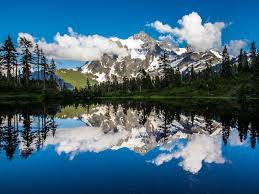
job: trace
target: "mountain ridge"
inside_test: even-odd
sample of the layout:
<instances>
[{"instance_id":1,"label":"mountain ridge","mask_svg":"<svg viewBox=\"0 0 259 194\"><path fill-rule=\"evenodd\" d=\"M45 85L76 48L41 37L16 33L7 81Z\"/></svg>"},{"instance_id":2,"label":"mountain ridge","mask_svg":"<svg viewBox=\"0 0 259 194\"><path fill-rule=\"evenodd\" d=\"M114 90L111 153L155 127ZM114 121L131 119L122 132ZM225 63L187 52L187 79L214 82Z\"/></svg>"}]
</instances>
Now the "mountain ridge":
<instances>
[{"instance_id":1,"label":"mountain ridge","mask_svg":"<svg viewBox=\"0 0 259 194\"><path fill-rule=\"evenodd\" d=\"M172 61L171 65L174 69L179 68L182 74L186 74L188 70L193 66L196 72L205 70L207 64L212 66L216 66L220 64L222 58L221 54L214 50L210 50L205 52L196 52L189 48L180 48L170 45L163 41L158 41L154 39L144 32L142 31L138 33L131 36L127 39L120 39L116 37L112 37L111 40L115 42L121 47L127 49L129 55L124 57L107 55L105 54L100 60L96 61L89 61L85 63L85 65L81 66L78 70L85 74L92 74L95 78L98 83L103 82L109 80L115 75L119 81L125 76L129 78L136 77L139 71L143 69L153 76L157 75L159 68L158 61L161 51L166 50L170 51L170 57Z\"/></svg>"},{"instance_id":2,"label":"mountain ridge","mask_svg":"<svg viewBox=\"0 0 259 194\"><path fill-rule=\"evenodd\" d=\"M123 77L133 78L138 76L140 70L144 69L152 78L159 74L159 57L162 51L167 50L170 54L171 64L172 68L176 69L179 68L181 74L186 75L192 66L197 73L206 69L208 64L213 67L214 71L218 71L221 63L222 57L220 53L214 50L209 50L205 52L195 52L189 45L185 48L180 48L167 41L163 40L160 41L156 40L143 31L141 31L133 35L126 39L121 39L117 37L111 37L110 40L116 43L120 48L124 48L128 51L128 56L121 56L104 54L100 60L92 61L88 61L83 65L73 70L73 72L63 69L61 70L66 71L63 75L60 69L58 72L59 76L67 82L70 83L75 87L86 87L87 78L92 83L101 83L110 80L117 79L119 82L123 80ZM78 75L79 82L73 80L74 74Z\"/></svg>"}]
</instances>

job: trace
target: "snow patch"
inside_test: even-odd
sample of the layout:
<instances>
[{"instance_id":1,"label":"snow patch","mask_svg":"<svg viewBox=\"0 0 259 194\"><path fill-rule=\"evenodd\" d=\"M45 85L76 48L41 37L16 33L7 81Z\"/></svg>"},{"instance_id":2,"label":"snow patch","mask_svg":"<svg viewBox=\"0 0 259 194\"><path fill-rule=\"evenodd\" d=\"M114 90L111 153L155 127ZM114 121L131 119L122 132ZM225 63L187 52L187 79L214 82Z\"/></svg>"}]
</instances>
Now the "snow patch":
<instances>
[{"instance_id":1,"label":"snow patch","mask_svg":"<svg viewBox=\"0 0 259 194\"><path fill-rule=\"evenodd\" d=\"M106 80L106 74L104 73L99 74L101 73L99 73L97 73L93 75L97 76L96 81L99 83L105 82Z\"/></svg>"},{"instance_id":2,"label":"snow patch","mask_svg":"<svg viewBox=\"0 0 259 194\"><path fill-rule=\"evenodd\" d=\"M220 55L221 54L216 51L212 50L209 51L217 57L217 58L222 59L222 56Z\"/></svg>"},{"instance_id":3,"label":"snow patch","mask_svg":"<svg viewBox=\"0 0 259 194\"><path fill-rule=\"evenodd\" d=\"M178 55L181 55L187 52L187 49L185 48L177 48L179 49L173 51Z\"/></svg>"}]
</instances>

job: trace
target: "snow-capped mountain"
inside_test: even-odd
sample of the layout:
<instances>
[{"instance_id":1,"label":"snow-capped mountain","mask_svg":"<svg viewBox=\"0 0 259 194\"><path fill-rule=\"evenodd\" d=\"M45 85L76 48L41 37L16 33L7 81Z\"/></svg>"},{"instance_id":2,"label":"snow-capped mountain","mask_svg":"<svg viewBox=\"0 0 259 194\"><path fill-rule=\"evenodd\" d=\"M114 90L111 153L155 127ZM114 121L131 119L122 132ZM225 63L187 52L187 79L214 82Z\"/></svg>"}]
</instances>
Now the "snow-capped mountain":
<instances>
[{"instance_id":1,"label":"snow-capped mountain","mask_svg":"<svg viewBox=\"0 0 259 194\"><path fill-rule=\"evenodd\" d=\"M211 136L221 134L222 128L222 124L214 120L206 121L204 117L196 116L192 119L182 114L180 114L178 119L171 119L165 118L165 114L161 111L157 112L153 109L147 116L144 110L128 109L127 110L121 106L115 107L108 105L99 105L92 108L90 112L77 117L72 118L81 121L86 125L81 128L77 129L80 140L80 144L83 145L83 142L88 142L87 146L82 148L91 151L95 151L97 152L109 149L117 150L123 148L127 148L135 152L143 155L158 146L176 139L189 139L195 134L205 134ZM83 136L82 133L86 133Z\"/></svg>"},{"instance_id":2,"label":"snow-capped mountain","mask_svg":"<svg viewBox=\"0 0 259 194\"><path fill-rule=\"evenodd\" d=\"M164 41L157 41L149 36L145 32L141 32L132 36L127 39L121 39L114 37L110 39L117 43L121 47L126 48L129 54L125 57L107 55L103 55L102 59L98 61L93 61L85 62L87 63L78 69L82 72L93 75L98 82L102 82L107 80L113 76L113 74L117 76L119 80L125 76L129 78L134 77L138 75L140 69L144 69L152 75L156 75L158 73L159 61L158 63L159 56L162 50L169 50L172 63L171 64L173 68L180 68L181 73L185 74L191 66L194 66L195 71L203 71L206 67L206 63L212 66L216 66L221 63L222 56L216 51L212 50L204 52L195 52L188 48L178 48Z\"/></svg>"}]
</instances>

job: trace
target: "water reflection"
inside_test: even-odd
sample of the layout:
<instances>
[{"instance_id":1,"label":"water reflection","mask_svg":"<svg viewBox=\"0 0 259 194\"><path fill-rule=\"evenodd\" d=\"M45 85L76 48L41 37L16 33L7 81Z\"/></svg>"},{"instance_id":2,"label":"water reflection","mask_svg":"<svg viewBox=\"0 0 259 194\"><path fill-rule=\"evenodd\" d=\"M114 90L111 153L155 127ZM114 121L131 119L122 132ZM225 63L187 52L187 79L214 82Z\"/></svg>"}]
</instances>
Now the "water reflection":
<instances>
[{"instance_id":1,"label":"water reflection","mask_svg":"<svg viewBox=\"0 0 259 194\"><path fill-rule=\"evenodd\" d=\"M8 159L12 160L17 149L19 150L19 154L22 158L26 158L30 156L33 152L38 150L43 147L45 141L50 134L54 137L57 126L55 123L55 117L56 111L47 111L44 106L39 112L31 112L31 107L24 107L26 108L20 111L16 110L2 111L0 113L0 151L5 153Z\"/></svg>"},{"instance_id":2,"label":"water reflection","mask_svg":"<svg viewBox=\"0 0 259 194\"><path fill-rule=\"evenodd\" d=\"M224 164L227 160L222 153L222 146L250 146L254 150L259 137L258 118L257 109L255 104L247 105L243 107L238 107L226 106L221 104L215 105L208 104L202 105L198 104L194 106L185 106L177 104L168 104L146 103L128 102L126 103L96 103L84 105L76 105L63 107L50 108L42 107L37 111L31 112L32 108L24 108L20 111L7 111L0 113L0 150L4 152L9 160L13 159L16 150L22 158L27 158L34 152L41 148L53 145L58 154L64 153L68 155L71 160L77 155L84 152L92 152L99 153L106 150L118 150L122 148L126 148L142 155L144 155L153 150L158 149L157 155L152 159L146 161L159 166L174 159L179 161L179 165L186 171L195 174L201 170L204 163Z\"/></svg>"}]
</instances>

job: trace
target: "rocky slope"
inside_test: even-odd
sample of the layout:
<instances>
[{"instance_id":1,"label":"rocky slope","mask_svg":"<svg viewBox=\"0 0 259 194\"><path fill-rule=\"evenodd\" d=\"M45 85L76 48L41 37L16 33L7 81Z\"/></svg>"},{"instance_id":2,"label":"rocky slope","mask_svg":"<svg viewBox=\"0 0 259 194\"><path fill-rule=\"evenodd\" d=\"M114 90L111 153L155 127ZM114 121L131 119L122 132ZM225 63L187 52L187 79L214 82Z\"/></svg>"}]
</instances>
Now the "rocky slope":
<instances>
[{"instance_id":1,"label":"rocky slope","mask_svg":"<svg viewBox=\"0 0 259 194\"><path fill-rule=\"evenodd\" d=\"M97 61L89 61L83 66L78 69L83 73L93 75L94 79L99 82L102 82L112 78L113 74L117 76L120 81L124 76L131 77L136 77L140 69L144 69L152 75L156 75L158 71L159 64L158 63L159 56L162 50L165 49L170 51L171 65L174 69L179 67L181 73L185 74L191 66L194 66L195 71L201 71L205 69L207 64L208 64L214 67L218 66L221 62L222 56L217 52L212 50L204 52L195 52L188 48L176 48L164 41L157 41L152 38L145 33L141 32L132 36L127 39L111 38L112 41L116 42L119 46L127 49L129 54L128 56L124 57L104 55L101 60Z\"/></svg>"}]
</instances>

